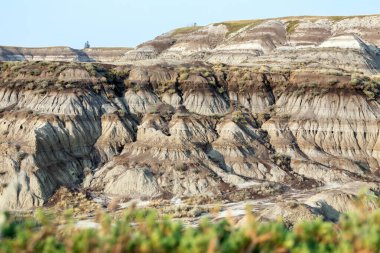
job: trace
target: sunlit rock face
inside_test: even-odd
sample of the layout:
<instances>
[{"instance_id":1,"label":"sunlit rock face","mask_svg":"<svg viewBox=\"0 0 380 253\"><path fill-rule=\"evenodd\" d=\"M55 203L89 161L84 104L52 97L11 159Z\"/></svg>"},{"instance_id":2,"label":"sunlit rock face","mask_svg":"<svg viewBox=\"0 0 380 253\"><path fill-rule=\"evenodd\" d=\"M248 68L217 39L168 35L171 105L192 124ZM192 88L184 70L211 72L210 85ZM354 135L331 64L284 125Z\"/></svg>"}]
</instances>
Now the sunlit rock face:
<instances>
[{"instance_id":1,"label":"sunlit rock face","mask_svg":"<svg viewBox=\"0 0 380 253\"><path fill-rule=\"evenodd\" d=\"M379 54L379 16L366 17L324 18L313 17L252 21L227 22L201 27L191 27L166 33L133 49L88 49L81 51L65 48L36 49L0 48L0 67L0 209L23 210L43 205L60 186L79 188L111 196L133 198L163 198L200 195L221 196L251 184L273 184L290 189L310 189L318 186L345 185L378 185L380 154L379 121L380 113ZM93 61L117 63L121 65L88 63ZM300 210L309 216L309 211L301 205ZM347 195L338 195L345 201Z\"/></svg>"},{"instance_id":2,"label":"sunlit rock face","mask_svg":"<svg viewBox=\"0 0 380 253\"><path fill-rule=\"evenodd\" d=\"M206 65L115 67L110 65L59 63L2 63L0 80L1 116L0 122L1 140L1 208L26 209L44 204L59 186L83 187L114 196L145 197L207 195L219 195L227 188L237 187L253 180L275 182L294 187L309 187L323 184L376 181L379 167L379 107L376 90L354 85L352 80L361 79L375 87L376 81L346 72L331 72L321 69L290 71L245 67L231 67Z\"/></svg>"},{"instance_id":3,"label":"sunlit rock face","mask_svg":"<svg viewBox=\"0 0 380 253\"><path fill-rule=\"evenodd\" d=\"M315 65L334 68L339 64L339 68L358 71L371 72L373 68L379 68L380 59L379 54L380 40L379 36L380 26L380 16L374 15L372 16L348 17L293 17L276 19L231 21L212 24L202 27L189 27L177 29L159 36L152 40L142 44L127 53L125 58L126 62L146 65L160 63L171 63L176 64L186 62L203 61L213 63L222 63L230 65L245 65L254 66L261 65L284 66L296 68L301 64L315 67Z\"/></svg>"}]
</instances>

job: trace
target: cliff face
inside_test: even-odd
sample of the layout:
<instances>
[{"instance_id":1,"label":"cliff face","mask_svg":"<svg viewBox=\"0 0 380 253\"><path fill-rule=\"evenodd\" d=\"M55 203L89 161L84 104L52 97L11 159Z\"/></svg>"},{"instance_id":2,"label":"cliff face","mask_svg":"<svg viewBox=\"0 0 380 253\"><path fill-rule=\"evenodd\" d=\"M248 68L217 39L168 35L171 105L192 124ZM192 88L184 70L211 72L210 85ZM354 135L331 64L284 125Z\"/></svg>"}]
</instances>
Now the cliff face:
<instances>
[{"instance_id":1,"label":"cliff face","mask_svg":"<svg viewBox=\"0 0 380 253\"><path fill-rule=\"evenodd\" d=\"M272 68L234 67L201 64L156 66L118 66L93 64L32 62L1 63L0 82L0 159L1 165L0 208L25 209L44 204L59 186L80 187L114 196L145 197L191 196L201 194L216 196L227 195L247 183L268 181L292 188L310 188L332 183L341 184L355 181L378 182L380 154L379 117L379 80L356 73L305 68L296 70Z\"/></svg>"}]
</instances>

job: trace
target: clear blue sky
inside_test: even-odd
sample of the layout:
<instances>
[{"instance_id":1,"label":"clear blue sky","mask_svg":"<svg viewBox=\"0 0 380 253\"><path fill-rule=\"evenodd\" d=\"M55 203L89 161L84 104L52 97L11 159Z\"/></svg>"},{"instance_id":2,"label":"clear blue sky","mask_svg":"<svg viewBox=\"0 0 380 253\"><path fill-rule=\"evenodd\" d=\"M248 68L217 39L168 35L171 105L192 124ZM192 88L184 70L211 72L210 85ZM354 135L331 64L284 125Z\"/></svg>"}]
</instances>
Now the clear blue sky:
<instances>
[{"instance_id":1,"label":"clear blue sky","mask_svg":"<svg viewBox=\"0 0 380 253\"><path fill-rule=\"evenodd\" d=\"M341 15L380 14L380 0L169 0L18 0L1 0L0 29L0 45L9 45L34 47L67 45L76 48L82 48L85 41L89 40L92 46L135 46L158 35L177 27L182 27L195 22L202 25L220 21L300 15Z\"/></svg>"}]
</instances>

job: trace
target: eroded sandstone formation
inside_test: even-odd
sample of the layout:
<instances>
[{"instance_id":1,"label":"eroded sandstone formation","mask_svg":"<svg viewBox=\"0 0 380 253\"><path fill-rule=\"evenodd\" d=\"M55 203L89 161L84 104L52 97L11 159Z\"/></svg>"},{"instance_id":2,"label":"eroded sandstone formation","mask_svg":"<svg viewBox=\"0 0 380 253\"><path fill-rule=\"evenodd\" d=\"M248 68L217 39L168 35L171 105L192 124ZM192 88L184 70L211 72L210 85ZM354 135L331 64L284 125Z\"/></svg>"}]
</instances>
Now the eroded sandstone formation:
<instances>
[{"instance_id":1,"label":"eroded sandstone formation","mask_svg":"<svg viewBox=\"0 0 380 253\"><path fill-rule=\"evenodd\" d=\"M266 67L231 67L220 64L214 65L199 63L177 65L133 66L48 62L0 63L0 163L0 208L18 210L43 205L59 186L83 188L113 196L150 198L161 197L226 194L248 183L273 182L290 188L311 188L332 183L345 184L355 181L378 183L380 155L379 116L379 81L376 77L345 71L306 67L295 70Z\"/></svg>"},{"instance_id":2,"label":"eroded sandstone formation","mask_svg":"<svg viewBox=\"0 0 380 253\"><path fill-rule=\"evenodd\" d=\"M293 17L263 20L232 21L177 29L159 36L134 48L92 48L81 50L66 47L34 48L0 47L0 70L0 209L23 210L44 205L59 187L80 189L113 197L130 198L165 198L206 195L210 198L227 199L239 201L266 194L256 189L268 185L273 194L299 194L299 189L316 195L297 204L281 203L262 214L265 219L277 214L288 217L290 223L299 218L293 214L295 210L310 219L319 215L332 221L358 193L352 194L345 188L358 190L359 186L369 186L376 193L379 185L380 140L379 136L380 96L380 15L352 17Z\"/></svg>"}]
</instances>

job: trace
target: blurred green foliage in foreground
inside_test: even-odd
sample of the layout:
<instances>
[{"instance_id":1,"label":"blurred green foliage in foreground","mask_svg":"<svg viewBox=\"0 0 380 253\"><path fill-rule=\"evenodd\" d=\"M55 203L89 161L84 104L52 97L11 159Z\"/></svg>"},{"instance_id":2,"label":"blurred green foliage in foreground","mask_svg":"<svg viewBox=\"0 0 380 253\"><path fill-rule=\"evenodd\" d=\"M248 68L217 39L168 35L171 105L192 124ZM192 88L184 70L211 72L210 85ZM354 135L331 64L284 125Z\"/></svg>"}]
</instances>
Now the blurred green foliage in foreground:
<instances>
[{"instance_id":1,"label":"blurred green foliage in foreground","mask_svg":"<svg viewBox=\"0 0 380 253\"><path fill-rule=\"evenodd\" d=\"M33 218L19 218L6 213L0 215L0 252L118 252L189 252L193 253L216 252L357 252L380 252L380 209L370 210L363 204L358 206L357 211L342 215L337 224L320 220L298 223L291 229L287 228L281 221L271 222L258 222L249 211L243 221L236 225L230 217L216 222L212 222L206 219L201 220L198 227L185 226L179 221L172 220L168 217L159 217L154 210L139 210L132 208L128 209L122 218L112 219L108 214L98 214L96 220L100 225L96 228L78 228L70 212L66 212L62 220L56 222L53 215L42 211L37 211Z\"/></svg>"}]
</instances>

